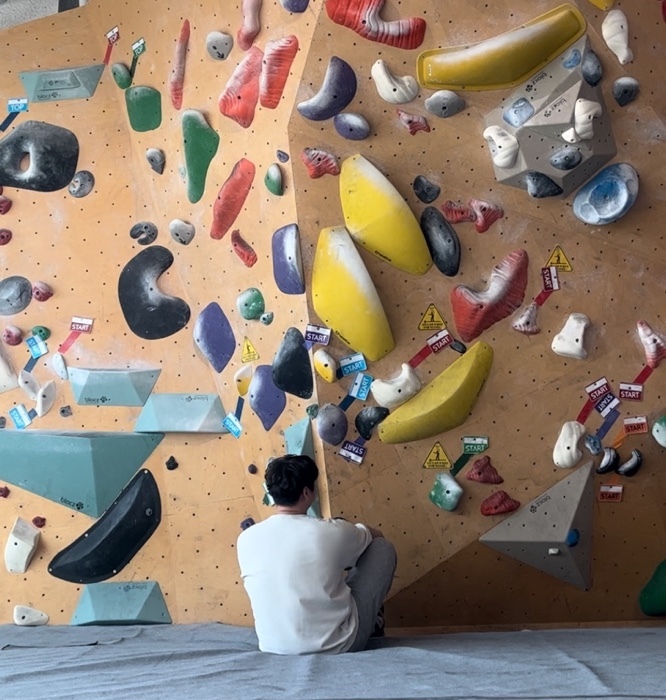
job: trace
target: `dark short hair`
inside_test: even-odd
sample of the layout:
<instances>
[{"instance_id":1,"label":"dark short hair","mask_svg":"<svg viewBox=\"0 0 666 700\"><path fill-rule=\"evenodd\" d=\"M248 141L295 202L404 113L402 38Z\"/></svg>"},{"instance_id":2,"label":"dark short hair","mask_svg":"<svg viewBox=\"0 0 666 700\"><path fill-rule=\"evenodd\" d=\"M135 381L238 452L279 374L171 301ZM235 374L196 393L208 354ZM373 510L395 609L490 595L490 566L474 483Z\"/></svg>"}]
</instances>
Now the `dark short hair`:
<instances>
[{"instance_id":1,"label":"dark short hair","mask_svg":"<svg viewBox=\"0 0 666 700\"><path fill-rule=\"evenodd\" d=\"M291 506L297 503L305 487L313 491L315 482L318 477L318 467L312 458L306 455L298 455L288 454L271 460L266 469L265 476L265 482L269 494L277 505L286 506Z\"/></svg>"}]
</instances>

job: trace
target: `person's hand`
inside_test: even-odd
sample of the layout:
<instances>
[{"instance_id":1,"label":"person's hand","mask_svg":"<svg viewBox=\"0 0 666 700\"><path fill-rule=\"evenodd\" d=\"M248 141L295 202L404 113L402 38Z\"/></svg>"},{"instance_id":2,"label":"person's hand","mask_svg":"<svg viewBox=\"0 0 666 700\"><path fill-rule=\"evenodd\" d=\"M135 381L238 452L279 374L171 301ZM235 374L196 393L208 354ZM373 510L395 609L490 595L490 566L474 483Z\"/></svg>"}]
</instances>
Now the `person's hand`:
<instances>
[{"instance_id":1,"label":"person's hand","mask_svg":"<svg viewBox=\"0 0 666 700\"><path fill-rule=\"evenodd\" d=\"M368 528L373 539L378 538L383 538L384 536L381 530L372 527L367 525L366 527Z\"/></svg>"}]
</instances>

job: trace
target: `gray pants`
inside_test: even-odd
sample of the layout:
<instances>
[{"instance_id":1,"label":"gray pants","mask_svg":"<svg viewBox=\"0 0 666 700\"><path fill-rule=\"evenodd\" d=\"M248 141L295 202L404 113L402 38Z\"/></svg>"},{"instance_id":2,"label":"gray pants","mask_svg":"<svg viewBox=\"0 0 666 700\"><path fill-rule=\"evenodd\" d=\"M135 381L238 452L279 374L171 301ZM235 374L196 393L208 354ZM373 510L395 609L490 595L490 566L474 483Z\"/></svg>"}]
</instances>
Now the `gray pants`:
<instances>
[{"instance_id":1,"label":"gray pants","mask_svg":"<svg viewBox=\"0 0 666 700\"><path fill-rule=\"evenodd\" d=\"M397 562L395 547L385 538L375 538L366 549L348 575L347 582L357 606L359 621L359 627L354 642L349 650L350 652L363 651L373 631L378 613L391 586Z\"/></svg>"}]
</instances>

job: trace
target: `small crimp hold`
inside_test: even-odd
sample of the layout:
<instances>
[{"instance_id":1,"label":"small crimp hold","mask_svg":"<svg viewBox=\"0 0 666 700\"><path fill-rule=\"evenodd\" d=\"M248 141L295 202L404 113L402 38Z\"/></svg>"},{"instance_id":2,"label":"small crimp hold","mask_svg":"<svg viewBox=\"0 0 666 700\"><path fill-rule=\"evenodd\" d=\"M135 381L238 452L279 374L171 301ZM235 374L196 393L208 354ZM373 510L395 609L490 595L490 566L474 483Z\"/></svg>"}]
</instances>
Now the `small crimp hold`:
<instances>
[{"instance_id":1,"label":"small crimp hold","mask_svg":"<svg viewBox=\"0 0 666 700\"><path fill-rule=\"evenodd\" d=\"M480 510L483 516L490 516L509 513L517 510L520 506L520 502L512 499L505 491L501 490L492 494L481 503Z\"/></svg>"},{"instance_id":2,"label":"small crimp hold","mask_svg":"<svg viewBox=\"0 0 666 700\"><path fill-rule=\"evenodd\" d=\"M470 199L469 205L475 215L474 225L478 233L482 233L487 231L493 223L504 216L504 211L502 207L493 203L478 199Z\"/></svg>"},{"instance_id":3,"label":"small crimp hold","mask_svg":"<svg viewBox=\"0 0 666 700\"><path fill-rule=\"evenodd\" d=\"M53 296L53 291L51 287L46 283L42 281L37 281L33 283L32 290L32 295L34 299L40 302L45 302Z\"/></svg>"},{"instance_id":4,"label":"small crimp hold","mask_svg":"<svg viewBox=\"0 0 666 700\"><path fill-rule=\"evenodd\" d=\"M72 416L72 410L70 406L66 405L67 406L62 406L59 411L61 417L68 417Z\"/></svg>"},{"instance_id":5,"label":"small crimp hold","mask_svg":"<svg viewBox=\"0 0 666 700\"><path fill-rule=\"evenodd\" d=\"M35 516L32 520L32 524L36 527L41 529L42 528L46 525L46 520L44 517L40 516Z\"/></svg>"},{"instance_id":6,"label":"small crimp hold","mask_svg":"<svg viewBox=\"0 0 666 700\"><path fill-rule=\"evenodd\" d=\"M503 479L496 469L492 464L489 456L486 455L474 461L474 462L470 469L466 474L466 479L482 483L498 484L503 483Z\"/></svg>"},{"instance_id":7,"label":"small crimp hold","mask_svg":"<svg viewBox=\"0 0 666 700\"><path fill-rule=\"evenodd\" d=\"M638 471L642 463L642 453L637 449L633 449L630 458L622 464L616 468L616 472L620 475L630 477L635 475Z\"/></svg>"},{"instance_id":8,"label":"small crimp hold","mask_svg":"<svg viewBox=\"0 0 666 700\"><path fill-rule=\"evenodd\" d=\"M619 463L619 456L616 450L611 447L603 448L602 460L596 469L596 473L601 474L605 474L615 470Z\"/></svg>"},{"instance_id":9,"label":"small crimp hold","mask_svg":"<svg viewBox=\"0 0 666 700\"><path fill-rule=\"evenodd\" d=\"M1 486L0 489L0 498L6 498L8 497L10 493L10 489L6 486Z\"/></svg>"},{"instance_id":10,"label":"small crimp hold","mask_svg":"<svg viewBox=\"0 0 666 700\"><path fill-rule=\"evenodd\" d=\"M539 307L533 300L519 315L512 324L513 329L526 335L534 335L539 333L540 329L537 318Z\"/></svg>"},{"instance_id":11,"label":"small crimp hold","mask_svg":"<svg viewBox=\"0 0 666 700\"><path fill-rule=\"evenodd\" d=\"M476 221L476 213L468 206L448 200L440 207L442 209L445 219L451 223L474 222Z\"/></svg>"},{"instance_id":12,"label":"small crimp hold","mask_svg":"<svg viewBox=\"0 0 666 700\"><path fill-rule=\"evenodd\" d=\"M425 117L407 112L397 108L396 113L401 124L408 130L411 135L415 135L418 131L430 132L431 129Z\"/></svg>"},{"instance_id":13,"label":"small crimp hold","mask_svg":"<svg viewBox=\"0 0 666 700\"><path fill-rule=\"evenodd\" d=\"M175 470L179 465L177 461L174 456L170 456L166 462L165 465L168 470Z\"/></svg>"}]
</instances>

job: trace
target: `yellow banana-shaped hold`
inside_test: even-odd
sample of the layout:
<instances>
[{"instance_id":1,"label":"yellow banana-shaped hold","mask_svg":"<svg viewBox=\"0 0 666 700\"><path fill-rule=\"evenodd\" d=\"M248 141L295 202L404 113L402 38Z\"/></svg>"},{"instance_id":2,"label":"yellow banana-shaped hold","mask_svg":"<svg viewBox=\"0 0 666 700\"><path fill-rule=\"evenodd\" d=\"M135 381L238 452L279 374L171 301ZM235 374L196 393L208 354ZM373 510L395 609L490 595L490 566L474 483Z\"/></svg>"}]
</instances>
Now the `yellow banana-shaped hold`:
<instances>
[{"instance_id":1,"label":"yellow banana-shaped hold","mask_svg":"<svg viewBox=\"0 0 666 700\"><path fill-rule=\"evenodd\" d=\"M464 423L474 406L492 365L493 352L490 346L482 342L477 342L417 394L390 414L378 427L380 441L387 443L404 443L427 438L457 427Z\"/></svg>"}]
</instances>

